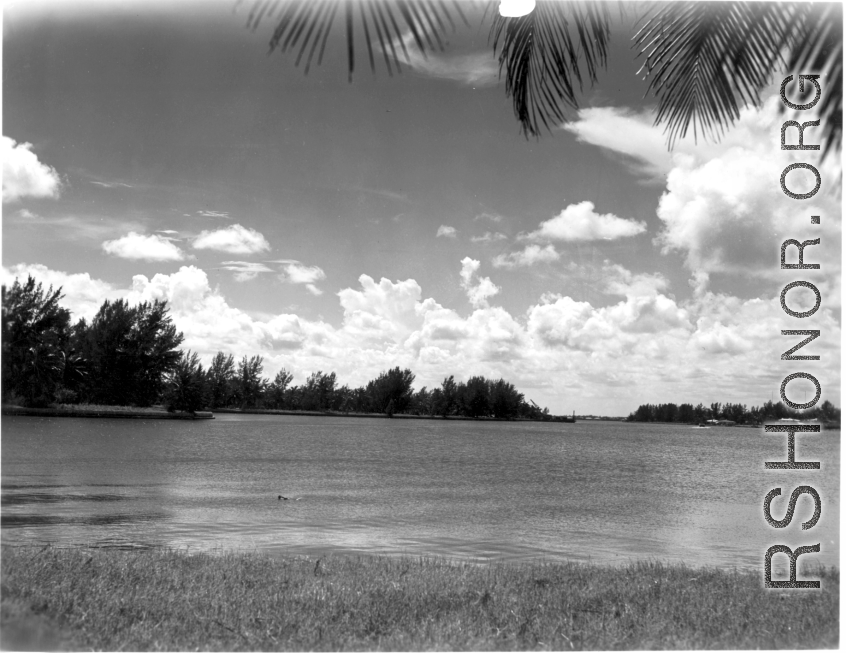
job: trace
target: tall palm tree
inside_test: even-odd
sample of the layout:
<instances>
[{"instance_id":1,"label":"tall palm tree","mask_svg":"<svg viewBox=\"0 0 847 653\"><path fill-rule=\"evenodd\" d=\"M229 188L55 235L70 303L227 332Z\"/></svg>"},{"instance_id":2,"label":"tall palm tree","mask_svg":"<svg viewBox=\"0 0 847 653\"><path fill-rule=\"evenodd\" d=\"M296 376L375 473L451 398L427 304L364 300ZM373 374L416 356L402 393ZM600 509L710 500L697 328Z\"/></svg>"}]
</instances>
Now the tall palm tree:
<instances>
[{"instance_id":1,"label":"tall palm tree","mask_svg":"<svg viewBox=\"0 0 847 653\"><path fill-rule=\"evenodd\" d=\"M842 8L840 3L819 4L733 1L725 2L678 1L648 5L634 39L649 91L657 96L656 124L665 126L670 146L691 129L695 136L706 134L717 137L739 117L741 105L760 102L759 93L776 71L818 72L828 86L818 110L823 130L822 156L839 148L842 132ZM539 0L534 11L517 19L499 16L496 0L487 0L483 20L491 19L489 38L516 115L526 136L535 136L566 120L565 110L578 108L578 94L585 82L596 83L598 71L606 65L611 20L607 2ZM355 66L354 36L356 23L367 47L370 68L375 70L375 49L381 54L390 75L401 70L401 52L408 63L407 34L420 52L444 48L443 35L459 21L469 24L459 1L431 0L255 0L246 24L254 29L266 18L277 21L269 50L296 51L296 66L304 59L307 74L317 50L319 65L336 16L343 13L348 51L348 79L352 79Z\"/></svg>"}]
</instances>

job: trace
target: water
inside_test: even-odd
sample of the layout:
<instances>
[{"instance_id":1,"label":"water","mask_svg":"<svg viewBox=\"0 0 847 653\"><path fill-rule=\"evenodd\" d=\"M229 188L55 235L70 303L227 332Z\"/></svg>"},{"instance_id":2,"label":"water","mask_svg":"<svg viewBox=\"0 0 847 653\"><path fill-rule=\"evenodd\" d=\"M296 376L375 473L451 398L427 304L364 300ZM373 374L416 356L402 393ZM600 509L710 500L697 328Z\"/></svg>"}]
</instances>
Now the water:
<instances>
[{"instance_id":1,"label":"water","mask_svg":"<svg viewBox=\"0 0 847 653\"><path fill-rule=\"evenodd\" d=\"M584 422L573 424L364 419L219 414L214 421L143 421L115 419L2 417L2 542L82 544L130 547L186 547L190 550L249 549L273 554L342 552L449 556L462 559L523 561L537 558L615 563L646 559L702 565L761 569L764 552L771 544L822 544L814 562L837 566L840 430L797 436L797 460L822 460L822 471L764 471L763 461L785 459L785 435L765 435L760 429ZM812 484L824 500L821 520L811 531L801 532L799 524L812 514L812 499L801 497L791 526L778 530L768 527L762 513L762 499L774 486L784 489L772 508L775 519L784 516L787 496L798 484Z\"/></svg>"}]
</instances>

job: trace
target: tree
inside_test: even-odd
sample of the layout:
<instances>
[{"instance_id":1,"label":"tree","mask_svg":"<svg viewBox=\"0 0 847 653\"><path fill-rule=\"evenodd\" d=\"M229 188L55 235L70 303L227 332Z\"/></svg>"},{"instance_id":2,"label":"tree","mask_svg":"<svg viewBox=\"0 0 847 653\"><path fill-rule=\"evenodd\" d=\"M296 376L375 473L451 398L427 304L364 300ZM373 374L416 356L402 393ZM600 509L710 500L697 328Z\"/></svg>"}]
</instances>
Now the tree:
<instances>
[{"instance_id":1,"label":"tree","mask_svg":"<svg viewBox=\"0 0 847 653\"><path fill-rule=\"evenodd\" d=\"M158 399L163 389L165 375L174 369L181 357L179 348L184 336L176 330L168 313L167 302L157 300L151 303L144 302L132 307L124 300L111 301L106 300L87 328L80 324L76 330L80 352L89 364L90 372L85 392L89 401L103 404L148 406Z\"/></svg>"},{"instance_id":2,"label":"tree","mask_svg":"<svg viewBox=\"0 0 847 653\"><path fill-rule=\"evenodd\" d=\"M721 419L722 413L722 404L719 402L715 402L710 404L711 415L713 419Z\"/></svg>"},{"instance_id":3,"label":"tree","mask_svg":"<svg viewBox=\"0 0 847 653\"><path fill-rule=\"evenodd\" d=\"M335 395L336 374L333 372L329 374L324 374L321 370L310 375L302 389L303 396L302 397L301 408L305 410L317 410L324 411L329 410L333 407Z\"/></svg>"},{"instance_id":4,"label":"tree","mask_svg":"<svg viewBox=\"0 0 847 653\"><path fill-rule=\"evenodd\" d=\"M489 388L488 383L484 377L480 376L470 377L465 385L465 409L468 416L475 417L488 416L490 412L490 404L488 392Z\"/></svg>"},{"instance_id":5,"label":"tree","mask_svg":"<svg viewBox=\"0 0 847 653\"><path fill-rule=\"evenodd\" d=\"M16 394L29 405L46 405L52 401L63 380L70 336L70 312L58 304L63 295L60 288L54 291L52 285L46 290L29 275L24 285L16 279L10 289L2 288L2 382L4 398Z\"/></svg>"},{"instance_id":6,"label":"tree","mask_svg":"<svg viewBox=\"0 0 847 653\"><path fill-rule=\"evenodd\" d=\"M61 296L61 288L53 293L52 286L45 294L40 283L36 286L30 276L26 285L22 287L16 280L10 292L3 288L3 395L18 395L28 405L45 405L51 401L63 377L63 345L67 337L68 313L57 304Z\"/></svg>"},{"instance_id":7,"label":"tree","mask_svg":"<svg viewBox=\"0 0 847 653\"><path fill-rule=\"evenodd\" d=\"M238 365L235 381L235 396L240 408L255 408L259 403L268 382L261 376L263 368L263 358L258 355L249 358L245 355Z\"/></svg>"},{"instance_id":8,"label":"tree","mask_svg":"<svg viewBox=\"0 0 847 653\"><path fill-rule=\"evenodd\" d=\"M413 414L424 415L432 415L432 400L433 396L431 392L424 386L412 396L411 406L410 409Z\"/></svg>"},{"instance_id":9,"label":"tree","mask_svg":"<svg viewBox=\"0 0 847 653\"><path fill-rule=\"evenodd\" d=\"M209 406L213 409L220 407L224 407L228 405L234 393L235 371L235 363L232 355L226 355L220 350L212 360L211 364L207 372L207 382L209 397Z\"/></svg>"},{"instance_id":10,"label":"tree","mask_svg":"<svg viewBox=\"0 0 847 653\"><path fill-rule=\"evenodd\" d=\"M276 375L273 380L269 385L266 391L266 403L270 408L280 409L285 406L285 397L288 386L293 379L293 375L283 368Z\"/></svg>"},{"instance_id":11,"label":"tree","mask_svg":"<svg viewBox=\"0 0 847 653\"><path fill-rule=\"evenodd\" d=\"M687 403L682 403L678 408L677 417L677 421L684 423L690 423L695 421L694 408L693 404Z\"/></svg>"},{"instance_id":12,"label":"tree","mask_svg":"<svg viewBox=\"0 0 847 653\"><path fill-rule=\"evenodd\" d=\"M378 377L367 384L366 390L371 399L374 410L381 412L387 412L390 405L392 414L396 412L400 413L405 412L411 402L412 394L412 386L415 376L409 369L401 370L398 366L385 372L380 373Z\"/></svg>"},{"instance_id":13,"label":"tree","mask_svg":"<svg viewBox=\"0 0 847 653\"><path fill-rule=\"evenodd\" d=\"M648 89L660 97L655 122L666 127L670 146L691 127L695 133L718 135L739 117L739 103L759 103L759 93L777 67L782 67L782 51L787 50L790 71L819 71L828 84L820 109L823 131L822 156L840 147L842 128L842 9L839 3L758 3L734 0L729 2L691 2L654 3L638 21L642 25L634 37L639 57L644 57L643 76L650 79ZM605 68L611 17L604 2L565 2L538 0L535 10L525 16L509 18L500 16L494 0L487 5L483 20L492 15L490 39L517 118L527 137L564 122L566 109L578 107L577 88L582 89L584 80L594 84L599 68ZM297 50L296 66L308 49L306 73L320 44L319 65L338 7L343 7L348 57L348 79L352 79L355 58L354 23L360 21L371 69L375 69L373 44L377 41L389 74L401 70L399 48L409 62L402 26L409 30L419 51L445 47L441 38L449 25L455 29L452 13L468 24L459 5L383 0L283 0L269 50ZM247 22L254 30L266 15L267 0L255 0Z\"/></svg>"},{"instance_id":14,"label":"tree","mask_svg":"<svg viewBox=\"0 0 847 653\"><path fill-rule=\"evenodd\" d=\"M436 412L444 417L450 414L455 406L458 392L458 388L453 375L443 379L439 394L435 399L436 404L435 408Z\"/></svg>"},{"instance_id":15,"label":"tree","mask_svg":"<svg viewBox=\"0 0 847 653\"><path fill-rule=\"evenodd\" d=\"M183 411L194 412L202 409L207 405L206 376L197 354L189 351L183 353L172 371L167 374L163 399L168 411Z\"/></svg>"},{"instance_id":16,"label":"tree","mask_svg":"<svg viewBox=\"0 0 847 653\"><path fill-rule=\"evenodd\" d=\"M523 402L524 396L516 390L514 385L502 379L489 382L489 392L492 414L497 418L513 418L518 415L521 403Z\"/></svg>"}]
</instances>

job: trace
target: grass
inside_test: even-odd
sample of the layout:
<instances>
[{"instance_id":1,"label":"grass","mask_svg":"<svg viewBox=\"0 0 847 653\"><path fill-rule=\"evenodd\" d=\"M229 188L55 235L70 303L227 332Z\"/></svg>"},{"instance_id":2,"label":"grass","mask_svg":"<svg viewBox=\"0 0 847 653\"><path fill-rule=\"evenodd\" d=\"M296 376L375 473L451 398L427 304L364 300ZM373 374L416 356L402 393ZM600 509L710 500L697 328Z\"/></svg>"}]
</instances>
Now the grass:
<instances>
[{"instance_id":1,"label":"grass","mask_svg":"<svg viewBox=\"0 0 847 653\"><path fill-rule=\"evenodd\" d=\"M614 568L565 563L534 563L525 565L452 563L439 559L371 557L273 558L256 554L231 553L190 555L170 550L131 551L76 548L67 549L4 546L2 550L2 604L24 607L60 628L59 637L71 647L116 650L437 650L728 648L821 648L838 646L838 571L822 571L822 590L783 591L763 590L760 574L638 563Z\"/></svg>"}]
</instances>

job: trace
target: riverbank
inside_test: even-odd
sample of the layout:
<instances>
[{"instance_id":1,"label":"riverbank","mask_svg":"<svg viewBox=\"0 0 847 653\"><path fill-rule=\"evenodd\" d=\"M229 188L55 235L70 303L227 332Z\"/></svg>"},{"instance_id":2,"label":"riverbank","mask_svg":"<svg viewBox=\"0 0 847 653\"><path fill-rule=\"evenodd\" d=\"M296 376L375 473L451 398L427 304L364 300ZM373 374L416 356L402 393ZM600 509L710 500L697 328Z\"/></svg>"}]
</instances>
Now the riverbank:
<instances>
[{"instance_id":1,"label":"riverbank","mask_svg":"<svg viewBox=\"0 0 847 653\"><path fill-rule=\"evenodd\" d=\"M22 618L42 623L53 647L111 650L446 650L724 648L826 648L838 646L838 571L823 571L821 591L764 591L760 573L744 573L642 563L621 567L601 567L567 563L501 564L452 564L445 560L376 557L274 558L253 554L192 555L164 550L66 549L4 546L2 550L3 648L21 648L26 642L8 641Z\"/></svg>"},{"instance_id":2,"label":"riverbank","mask_svg":"<svg viewBox=\"0 0 847 653\"><path fill-rule=\"evenodd\" d=\"M481 422L485 421L498 422L544 422L575 423L573 418L560 418L546 420L517 417L513 418L499 418L486 416L474 417L455 415L444 416L438 415L424 415L400 413L395 413L390 416L385 413L366 413L350 411L318 411L275 409L265 409L255 408L249 409L227 408L216 408L215 413L275 415L314 416L337 417L372 418L428 420L468 421Z\"/></svg>"},{"instance_id":3,"label":"riverbank","mask_svg":"<svg viewBox=\"0 0 847 653\"><path fill-rule=\"evenodd\" d=\"M142 408L126 406L116 406L77 404L66 404L56 405L45 408L34 408L3 404L2 415L54 417L102 417L160 419L214 419L213 411L179 412L169 412L161 407L152 407ZM505 418L483 417L417 415L396 413L390 416L384 413L366 413L335 411L318 411L296 410L216 408L214 413L306 416L335 417L411 419L488 422L517 421L575 423L571 418L544 420L537 420L522 418Z\"/></svg>"},{"instance_id":4,"label":"riverbank","mask_svg":"<svg viewBox=\"0 0 847 653\"><path fill-rule=\"evenodd\" d=\"M56 405L45 408L34 408L3 404L2 409L2 415L53 417L104 417L117 418L187 420L202 419L215 419L210 411L182 412L178 411L170 412L160 407L148 407L144 408L123 406L116 406L81 404L66 404Z\"/></svg>"}]
</instances>

